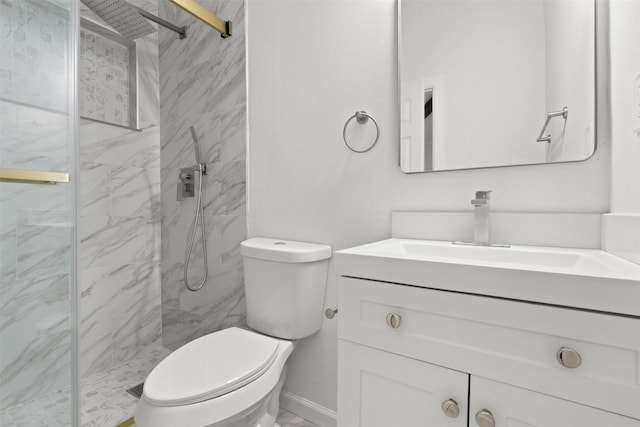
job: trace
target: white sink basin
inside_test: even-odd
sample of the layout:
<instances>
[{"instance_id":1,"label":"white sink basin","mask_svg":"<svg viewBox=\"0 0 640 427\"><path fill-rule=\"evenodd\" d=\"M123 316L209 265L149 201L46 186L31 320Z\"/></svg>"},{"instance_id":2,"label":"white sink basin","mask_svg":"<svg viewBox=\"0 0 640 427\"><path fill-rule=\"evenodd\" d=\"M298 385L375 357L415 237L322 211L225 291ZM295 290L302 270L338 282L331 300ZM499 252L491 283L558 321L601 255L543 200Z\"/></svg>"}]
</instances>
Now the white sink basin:
<instances>
[{"instance_id":1,"label":"white sink basin","mask_svg":"<svg viewBox=\"0 0 640 427\"><path fill-rule=\"evenodd\" d=\"M640 278L640 267L603 251L590 249L561 248L545 247L521 246L501 247L457 245L450 242L403 239L390 239L359 247L372 255L400 257L429 261L525 270L562 273L591 276L620 277Z\"/></svg>"},{"instance_id":2,"label":"white sink basin","mask_svg":"<svg viewBox=\"0 0 640 427\"><path fill-rule=\"evenodd\" d=\"M508 298L640 316L640 266L600 250L525 246L494 247L455 245L450 242L393 238L336 252L334 260L334 270L340 275L365 278L432 288Z\"/></svg>"}]
</instances>

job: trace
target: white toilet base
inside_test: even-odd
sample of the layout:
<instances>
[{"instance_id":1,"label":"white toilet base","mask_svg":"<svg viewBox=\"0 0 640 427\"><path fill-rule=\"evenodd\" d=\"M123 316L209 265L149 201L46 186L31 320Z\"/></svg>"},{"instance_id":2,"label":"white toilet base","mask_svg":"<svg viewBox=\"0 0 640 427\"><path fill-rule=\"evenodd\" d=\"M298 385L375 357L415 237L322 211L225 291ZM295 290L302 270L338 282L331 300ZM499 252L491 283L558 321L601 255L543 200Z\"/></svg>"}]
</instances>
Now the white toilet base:
<instances>
[{"instance_id":1,"label":"white toilet base","mask_svg":"<svg viewBox=\"0 0 640 427\"><path fill-rule=\"evenodd\" d=\"M272 391L263 399L255 405L245 411L241 414L236 415L230 418L206 427L281 427L276 422L278 414L280 393L286 377L287 367L285 366L278 382Z\"/></svg>"}]
</instances>

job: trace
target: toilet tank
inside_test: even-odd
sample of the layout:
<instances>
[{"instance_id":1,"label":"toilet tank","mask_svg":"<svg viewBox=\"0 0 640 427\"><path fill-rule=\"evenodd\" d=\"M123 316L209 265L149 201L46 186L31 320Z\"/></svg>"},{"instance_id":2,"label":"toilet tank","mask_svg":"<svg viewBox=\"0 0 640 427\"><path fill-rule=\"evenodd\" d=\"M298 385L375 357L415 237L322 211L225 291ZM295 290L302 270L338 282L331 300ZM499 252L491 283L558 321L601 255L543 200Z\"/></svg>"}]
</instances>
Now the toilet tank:
<instances>
[{"instance_id":1,"label":"toilet tank","mask_svg":"<svg viewBox=\"0 0 640 427\"><path fill-rule=\"evenodd\" d=\"M321 326L329 259L332 253L330 246L317 244L266 238L252 238L241 243L241 254L243 258L247 320L249 327L264 334L285 339L297 339L309 336L318 331Z\"/></svg>"}]
</instances>

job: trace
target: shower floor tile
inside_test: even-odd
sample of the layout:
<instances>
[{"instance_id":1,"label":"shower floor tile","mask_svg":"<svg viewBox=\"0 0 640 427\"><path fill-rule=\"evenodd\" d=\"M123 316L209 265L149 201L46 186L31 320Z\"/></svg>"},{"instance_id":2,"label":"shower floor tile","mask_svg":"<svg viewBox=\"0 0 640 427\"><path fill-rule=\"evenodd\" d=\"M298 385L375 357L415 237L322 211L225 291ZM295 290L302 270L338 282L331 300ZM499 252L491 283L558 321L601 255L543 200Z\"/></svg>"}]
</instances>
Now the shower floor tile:
<instances>
[{"instance_id":1,"label":"shower floor tile","mask_svg":"<svg viewBox=\"0 0 640 427\"><path fill-rule=\"evenodd\" d=\"M134 412L138 400L126 392L127 389L142 382L156 365L172 352L169 350L161 348L100 373L89 376L81 381L81 427L114 427L130 418ZM71 427L71 389L66 389L52 393L41 398L0 412L0 427ZM281 427L316 427L314 424L281 409L277 420Z\"/></svg>"},{"instance_id":2,"label":"shower floor tile","mask_svg":"<svg viewBox=\"0 0 640 427\"><path fill-rule=\"evenodd\" d=\"M126 392L127 389L144 381L153 368L172 352L162 347L140 357L114 367L106 371L92 375L82 380L81 385L81 427L113 427L128 419L133 415L137 401L138 400Z\"/></svg>"},{"instance_id":3,"label":"shower floor tile","mask_svg":"<svg viewBox=\"0 0 640 427\"><path fill-rule=\"evenodd\" d=\"M70 410L71 410L71 389L67 388L44 396L40 399L27 402L0 412L0 426L5 427L64 427L72 425Z\"/></svg>"}]
</instances>

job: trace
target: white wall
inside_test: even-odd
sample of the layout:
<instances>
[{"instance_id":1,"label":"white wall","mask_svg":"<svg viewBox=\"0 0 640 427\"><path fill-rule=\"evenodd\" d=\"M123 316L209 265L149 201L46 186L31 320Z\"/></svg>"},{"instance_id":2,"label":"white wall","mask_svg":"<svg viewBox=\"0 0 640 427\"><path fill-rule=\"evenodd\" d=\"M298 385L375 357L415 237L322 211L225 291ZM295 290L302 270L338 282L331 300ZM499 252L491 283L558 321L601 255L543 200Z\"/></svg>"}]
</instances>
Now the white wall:
<instances>
[{"instance_id":1,"label":"white wall","mask_svg":"<svg viewBox=\"0 0 640 427\"><path fill-rule=\"evenodd\" d=\"M640 2L633 0L613 0L611 4L611 27L617 30L611 33L612 52L611 92L612 96L612 136L616 143L612 153L612 212L623 214L635 213L640 215L640 49Z\"/></svg>"},{"instance_id":2,"label":"white wall","mask_svg":"<svg viewBox=\"0 0 640 427\"><path fill-rule=\"evenodd\" d=\"M595 75L593 67L595 53L593 49L594 29L590 24L594 19L594 10L591 2L577 1L547 1L544 5L544 20L546 61L545 65L546 79L544 112L558 111L567 106L570 113L566 121L559 117L551 119L546 134L553 136L550 144L540 143L545 145L547 161L562 161L587 158L593 151L593 142L595 137L593 104L595 100L593 88L595 83Z\"/></svg>"},{"instance_id":3,"label":"white wall","mask_svg":"<svg viewBox=\"0 0 640 427\"><path fill-rule=\"evenodd\" d=\"M607 138L603 138L595 155L586 162L404 175L398 168L398 129L396 47L396 7L394 0L248 0L249 133L249 236L270 236L330 244L334 250L389 237L391 210L471 210L470 201L477 189L493 189L492 204L495 210L547 212L607 212L609 204L609 147ZM337 322L325 319L321 332L300 342L291 358L286 390L327 408L336 410ZM361 108L376 117L381 128L381 136L377 146L367 154L354 154L342 142L342 129L346 120ZM329 273L325 306L337 305L336 275Z\"/></svg>"},{"instance_id":4,"label":"white wall","mask_svg":"<svg viewBox=\"0 0 640 427\"><path fill-rule=\"evenodd\" d=\"M640 12L640 3L635 0L611 0L611 28L615 30L611 34L611 92L612 114L612 137L615 142L612 153L612 161L611 214L604 217L603 238L604 248L610 252L640 264L640 188Z\"/></svg>"}]
</instances>

